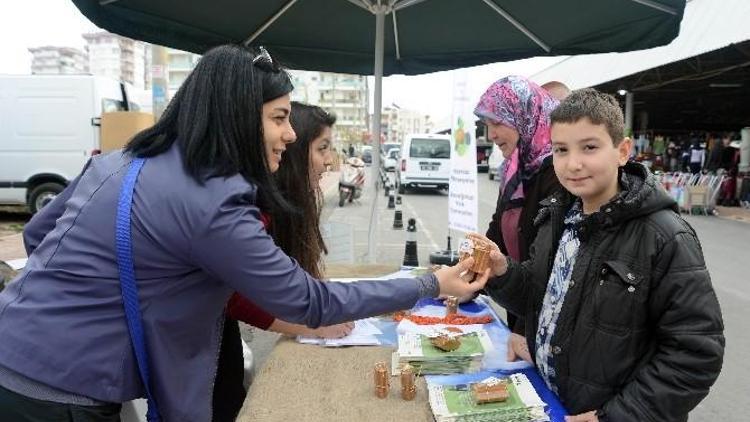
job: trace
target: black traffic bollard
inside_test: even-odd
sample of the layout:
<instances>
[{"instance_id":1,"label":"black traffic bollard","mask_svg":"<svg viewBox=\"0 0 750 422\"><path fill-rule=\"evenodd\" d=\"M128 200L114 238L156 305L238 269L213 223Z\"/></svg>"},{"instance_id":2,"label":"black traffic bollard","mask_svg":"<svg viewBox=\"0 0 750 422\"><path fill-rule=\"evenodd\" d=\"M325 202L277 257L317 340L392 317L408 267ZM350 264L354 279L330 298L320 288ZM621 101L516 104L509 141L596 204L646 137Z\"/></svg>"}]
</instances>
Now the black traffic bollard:
<instances>
[{"instance_id":1,"label":"black traffic bollard","mask_svg":"<svg viewBox=\"0 0 750 422\"><path fill-rule=\"evenodd\" d=\"M389 184L388 183L384 183L384 196L388 197L390 193L391 188Z\"/></svg>"},{"instance_id":2,"label":"black traffic bollard","mask_svg":"<svg viewBox=\"0 0 750 422\"><path fill-rule=\"evenodd\" d=\"M419 266L418 259L417 245L416 236L416 220L413 218L409 218L406 232L406 236L405 251L403 263L404 266L412 266L416 267Z\"/></svg>"},{"instance_id":3,"label":"black traffic bollard","mask_svg":"<svg viewBox=\"0 0 750 422\"><path fill-rule=\"evenodd\" d=\"M430 264L437 265L445 265L452 266L457 264L459 257L457 251L451 249L451 238L449 235L447 238L447 249L445 250L437 251L430 254L429 257Z\"/></svg>"},{"instance_id":4,"label":"black traffic bollard","mask_svg":"<svg viewBox=\"0 0 750 422\"><path fill-rule=\"evenodd\" d=\"M389 196L387 208L390 209L395 209L395 195L391 192Z\"/></svg>"},{"instance_id":5,"label":"black traffic bollard","mask_svg":"<svg viewBox=\"0 0 750 422\"><path fill-rule=\"evenodd\" d=\"M401 210L396 210L394 214L393 229L403 229L402 212Z\"/></svg>"},{"instance_id":6,"label":"black traffic bollard","mask_svg":"<svg viewBox=\"0 0 750 422\"><path fill-rule=\"evenodd\" d=\"M396 198L396 203L397 205L401 205L402 204L402 200L401 195L397 195Z\"/></svg>"}]
</instances>

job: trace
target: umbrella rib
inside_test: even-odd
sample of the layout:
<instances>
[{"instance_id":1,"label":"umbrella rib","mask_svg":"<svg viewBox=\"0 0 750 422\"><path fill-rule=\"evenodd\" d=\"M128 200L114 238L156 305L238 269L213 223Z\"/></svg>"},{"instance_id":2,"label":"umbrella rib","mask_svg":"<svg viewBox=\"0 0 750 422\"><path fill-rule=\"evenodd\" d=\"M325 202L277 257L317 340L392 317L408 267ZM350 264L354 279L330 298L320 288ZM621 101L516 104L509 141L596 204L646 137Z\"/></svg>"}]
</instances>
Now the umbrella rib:
<instances>
[{"instance_id":1,"label":"umbrella rib","mask_svg":"<svg viewBox=\"0 0 750 422\"><path fill-rule=\"evenodd\" d=\"M109 4L115 3L116 2L120 0L100 0L99 2L100 6L105 6Z\"/></svg>"},{"instance_id":2,"label":"umbrella rib","mask_svg":"<svg viewBox=\"0 0 750 422\"><path fill-rule=\"evenodd\" d=\"M673 8L657 2L652 0L631 0L631 1L653 8L673 15L677 15L677 11Z\"/></svg>"},{"instance_id":3,"label":"umbrella rib","mask_svg":"<svg viewBox=\"0 0 750 422\"><path fill-rule=\"evenodd\" d=\"M369 12L372 12L369 5L367 5L360 0L346 0L349 2L360 8L361 8Z\"/></svg>"},{"instance_id":4,"label":"umbrella rib","mask_svg":"<svg viewBox=\"0 0 750 422\"><path fill-rule=\"evenodd\" d=\"M404 0L394 6L393 9L394 11L398 11L405 8L415 5L422 2L427 1L425 0Z\"/></svg>"},{"instance_id":5,"label":"umbrella rib","mask_svg":"<svg viewBox=\"0 0 750 422\"><path fill-rule=\"evenodd\" d=\"M400 51L399 41L398 30L396 13L395 9L392 13L393 25L394 34L395 48L396 56L397 60L401 60Z\"/></svg>"},{"instance_id":6,"label":"umbrella rib","mask_svg":"<svg viewBox=\"0 0 750 422\"><path fill-rule=\"evenodd\" d=\"M261 34L280 17L298 0L291 0L285 5L277 12L247 39L244 41L244 45L247 46L249 45Z\"/></svg>"},{"instance_id":7,"label":"umbrella rib","mask_svg":"<svg viewBox=\"0 0 750 422\"><path fill-rule=\"evenodd\" d=\"M548 53L551 51L551 48L531 31L522 24L515 19L508 13L503 9L498 6L490 0L483 0L487 5L513 25Z\"/></svg>"}]
</instances>

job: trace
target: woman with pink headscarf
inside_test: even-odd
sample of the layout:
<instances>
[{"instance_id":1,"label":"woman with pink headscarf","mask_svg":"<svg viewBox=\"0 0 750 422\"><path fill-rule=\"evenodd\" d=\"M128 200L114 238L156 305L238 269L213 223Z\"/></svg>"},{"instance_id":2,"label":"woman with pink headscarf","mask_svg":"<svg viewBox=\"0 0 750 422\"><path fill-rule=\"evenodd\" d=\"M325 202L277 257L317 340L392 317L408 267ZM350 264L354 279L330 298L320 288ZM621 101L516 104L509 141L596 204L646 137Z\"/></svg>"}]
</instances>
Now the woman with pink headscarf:
<instances>
[{"instance_id":1,"label":"woman with pink headscarf","mask_svg":"<svg viewBox=\"0 0 750 422\"><path fill-rule=\"evenodd\" d=\"M560 102L538 85L521 76L508 76L493 83L481 97L474 112L488 127L488 138L499 147L505 159L499 172L501 184L496 209L485 235L498 245L503 253L522 263L529 258L529 248L537 234L533 222L539 209L539 202L560 187L551 163L550 115ZM523 336L513 334L509 346L509 358L514 360L517 355L531 362ZM523 323L514 315L508 313L508 325L514 333L524 333Z\"/></svg>"}]
</instances>

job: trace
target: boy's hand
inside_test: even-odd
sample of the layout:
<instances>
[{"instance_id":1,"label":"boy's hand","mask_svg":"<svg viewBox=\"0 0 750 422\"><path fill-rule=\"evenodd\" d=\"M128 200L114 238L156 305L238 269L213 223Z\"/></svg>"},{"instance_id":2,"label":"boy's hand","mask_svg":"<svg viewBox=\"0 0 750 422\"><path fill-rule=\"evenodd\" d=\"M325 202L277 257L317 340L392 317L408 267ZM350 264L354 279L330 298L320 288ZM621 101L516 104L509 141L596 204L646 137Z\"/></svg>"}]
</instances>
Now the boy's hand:
<instances>
[{"instance_id":1,"label":"boy's hand","mask_svg":"<svg viewBox=\"0 0 750 422\"><path fill-rule=\"evenodd\" d=\"M566 416L565 419L566 422L597 422L599 421L595 411L590 411L588 412L571 416Z\"/></svg>"},{"instance_id":2,"label":"boy's hand","mask_svg":"<svg viewBox=\"0 0 750 422\"><path fill-rule=\"evenodd\" d=\"M490 267L494 276L502 276L507 270L507 259L501 252L497 245L485 236L474 232L470 232L465 236L472 240L477 240L488 244L492 249L490 253Z\"/></svg>"},{"instance_id":3,"label":"boy's hand","mask_svg":"<svg viewBox=\"0 0 750 422\"><path fill-rule=\"evenodd\" d=\"M448 296L465 297L471 295L484 288L490 276L490 271L489 267L483 274L477 274L473 281L469 281L473 276L469 269L473 264L473 258L469 258L451 267L444 267L438 270L434 273L438 280L440 291L440 296ZM470 273L471 277L466 277L467 273Z\"/></svg>"},{"instance_id":4,"label":"boy's hand","mask_svg":"<svg viewBox=\"0 0 750 422\"><path fill-rule=\"evenodd\" d=\"M512 362L519 358L527 362L532 363L532 359L529 351L527 342L525 337L515 333L511 333L508 339L508 362Z\"/></svg>"},{"instance_id":5,"label":"boy's hand","mask_svg":"<svg viewBox=\"0 0 750 422\"><path fill-rule=\"evenodd\" d=\"M504 275L507 271L508 267L508 263L506 257L501 252L493 250L490 254L490 264L493 274L498 277Z\"/></svg>"}]
</instances>

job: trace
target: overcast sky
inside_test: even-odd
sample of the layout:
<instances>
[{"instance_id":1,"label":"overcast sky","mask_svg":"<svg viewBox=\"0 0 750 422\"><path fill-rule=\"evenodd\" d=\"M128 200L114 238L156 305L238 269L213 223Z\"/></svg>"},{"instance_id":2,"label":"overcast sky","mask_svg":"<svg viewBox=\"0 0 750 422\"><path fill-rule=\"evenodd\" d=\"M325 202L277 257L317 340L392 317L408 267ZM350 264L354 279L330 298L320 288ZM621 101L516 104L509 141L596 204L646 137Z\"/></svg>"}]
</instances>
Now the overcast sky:
<instances>
[{"instance_id":1,"label":"overcast sky","mask_svg":"<svg viewBox=\"0 0 750 422\"><path fill-rule=\"evenodd\" d=\"M98 28L90 22L81 14L70 0L33 0L14 2L12 9L6 5L4 12L0 16L0 73L30 74L31 55L28 51L29 47L48 45L83 48L85 43L80 34L94 31ZM402 107L430 115L438 121L450 115L453 76L451 72L440 72L431 74L416 76L394 76L383 79L383 106L394 103ZM560 58L537 58L507 63L491 64L470 69L470 93L477 98L490 83L509 74L517 74L529 76L560 60Z\"/></svg>"}]
</instances>

